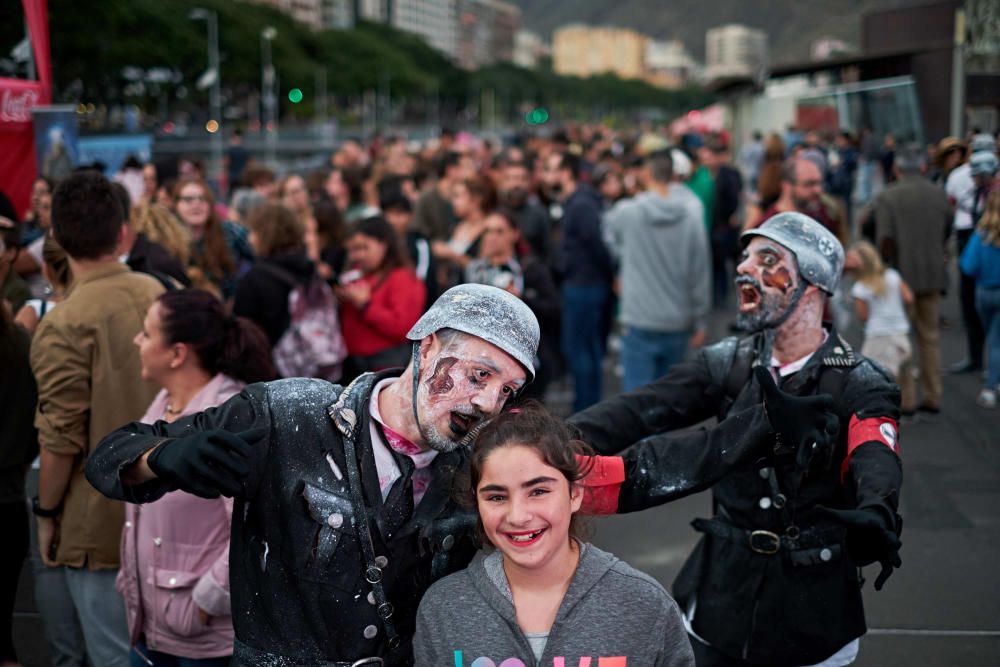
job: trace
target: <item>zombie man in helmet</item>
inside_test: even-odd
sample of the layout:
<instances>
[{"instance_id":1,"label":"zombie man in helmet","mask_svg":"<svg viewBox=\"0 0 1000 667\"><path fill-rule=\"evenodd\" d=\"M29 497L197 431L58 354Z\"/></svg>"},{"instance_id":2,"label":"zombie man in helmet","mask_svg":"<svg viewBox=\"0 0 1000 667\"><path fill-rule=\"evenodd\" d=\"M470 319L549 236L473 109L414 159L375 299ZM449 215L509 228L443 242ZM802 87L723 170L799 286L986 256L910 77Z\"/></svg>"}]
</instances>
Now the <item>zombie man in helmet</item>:
<instances>
[{"instance_id":1,"label":"zombie man in helmet","mask_svg":"<svg viewBox=\"0 0 1000 667\"><path fill-rule=\"evenodd\" d=\"M540 328L525 303L505 291L475 284L449 289L412 328L413 356L408 368L363 375L345 389L321 380L291 379L252 385L222 406L170 424L131 424L108 436L88 462L87 477L103 494L133 502L150 502L175 489L208 496L234 496L230 565L236 665L409 665L418 600L433 580L467 565L474 553L474 518L451 504L452 478L467 464L466 447L481 423L497 414L533 375Z\"/></svg>"},{"instance_id":2,"label":"zombie man in helmet","mask_svg":"<svg viewBox=\"0 0 1000 667\"><path fill-rule=\"evenodd\" d=\"M408 333L414 349L408 368L363 375L345 389L320 380L294 379L252 385L222 406L170 424L131 424L109 435L87 462L87 479L106 495L132 502L149 502L177 489L205 496L234 496L230 574L235 645L234 665L293 665L300 667L413 664L410 646L419 599L434 580L468 565L475 551L475 516L450 501L453 479L468 466L468 445L482 423L498 414L532 376L540 329L528 306L508 292L484 285L460 285L444 293ZM618 492L651 495L664 484L702 489L734 466L746 465L771 448L774 436L763 405L756 405L707 432L684 433L657 447L672 451L670 471L654 468L625 482L602 467L589 483L584 507L593 513L615 511ZM786 396L766 406L777 415L795 411L803 425L822 424L823 409ZM636 467L633 458L611 458L611 472ZM784 429L786 440L799 439L795 431Z\"/></svg>"},{"instance_id":3,"label":"zombie man in helmet","mask_svg":"<svg viewBox=\"0 0 1000 667\"><path fill-rule=\"evenodd\" d=\"M644 453L636 457L630 449L622 462L625 480L647 476L650 469L674 469L673 457L650 444L668 437L670 432L716 416L722 425L763 402L776 435L773 452L721 478L707 467L701 475L713 483L714 517L692 522L703 536L674 583L674 597L684 610L698 666L847 665L858 652L858 638L866 632L859 567L875 562L882 564L874 588L880 589L899 561L901 519L897 511L902 475L898 449L899 392L883 370L854 351L822 318L825 301L836 290L845 256L840 242L818 222L800 213L781 213L742 236L744 251L738 269L739 323L753 334L743 339L729 338L703 350L696 361L674 367L666 376L646 386L597 405L570 418L588 443L607 456L641 441ZM691 491L689 481L678 471L672 484L667 473L658 476L659 489L637 495L637 484L624 484L617 499L618 512L631 512L672 500ZM802 429L789 438L802 411L788 408L789 394L801 402L816 401L830 406L835 416L820 434ZM731 453L724 448L718 458L725 461Z\"/></svg>"}]
</instances>

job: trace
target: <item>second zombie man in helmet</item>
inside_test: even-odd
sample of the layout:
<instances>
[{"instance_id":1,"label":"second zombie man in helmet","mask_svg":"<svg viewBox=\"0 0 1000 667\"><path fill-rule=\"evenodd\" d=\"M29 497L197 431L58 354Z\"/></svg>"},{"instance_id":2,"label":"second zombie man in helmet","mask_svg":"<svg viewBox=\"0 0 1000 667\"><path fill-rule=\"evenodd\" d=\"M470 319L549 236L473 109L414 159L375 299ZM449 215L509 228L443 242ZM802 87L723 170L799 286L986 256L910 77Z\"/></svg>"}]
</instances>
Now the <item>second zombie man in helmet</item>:
<instances>
[{"instance_id":1,"label":"second zombie man in helmet","mask_svg":"<svg viewBox=\"0 0 1000 667\"><path fill-rule=\"evenodd\" d=\"M816 221L797 212L782 213L743 235L744 252L737 268L738 323L752 334L744 339L730 338L704 349L695 361L675 366L666 376L633 392L606 401L570 418L585 440L603 454L612 454L641 441L646 454L624 456L624 479L640 478L659 467L662 489L656 494L635 494L636 484L623 486L617 501L618 512L631 512L672 500L688 493L688 482L676 471L674 484L662 484L676 464L658 445L672 432L716 416L722 425L763 401L772 423L781 427L773 453L718 480L713 487L715 515L692 524L703 536L674 583L674 596L685 612L698 667L718 666L848 664L858 652L858 639L866 630L858 568L877 561L883 566L874 586L880 589L898 561L900 520L897 512L902 476L898 447L899 392L884 371L854 351L822 318L825 302L837 286L845 258L837 238ZM822 433L810 432L807 424L791 438L786 434L803 415L786 402L788 393L804 403L827 402L836 416ZM776 382L787 395L777 395Z\"/></svg>"}]
</instances>

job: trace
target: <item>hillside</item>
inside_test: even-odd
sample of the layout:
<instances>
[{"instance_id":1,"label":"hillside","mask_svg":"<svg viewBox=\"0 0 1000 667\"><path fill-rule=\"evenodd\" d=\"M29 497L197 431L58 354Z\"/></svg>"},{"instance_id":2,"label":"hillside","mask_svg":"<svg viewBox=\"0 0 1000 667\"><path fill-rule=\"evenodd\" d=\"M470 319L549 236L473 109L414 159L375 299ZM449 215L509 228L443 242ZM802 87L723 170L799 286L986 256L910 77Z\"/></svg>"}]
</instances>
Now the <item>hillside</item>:
<instances>
[{"instance_id":1,"label":"hillside","mask_svg":"<svg viewBox=\"0 0 1000 667\"><path fill-rule=\"evenodd\" d=\"M523 10L523 26L550 39L553 29L572 23L629 27L659 39L682 39L693 56L704 59L706 29L729 23L739 23L762 29L768 33L773 62L785 62L807 58L812 41L824 36L836 37L856 46L860 41L860 17L866 12L903 6L927 4L926 0L577 0L511 0Z\"/></svg>"}]
</instances>

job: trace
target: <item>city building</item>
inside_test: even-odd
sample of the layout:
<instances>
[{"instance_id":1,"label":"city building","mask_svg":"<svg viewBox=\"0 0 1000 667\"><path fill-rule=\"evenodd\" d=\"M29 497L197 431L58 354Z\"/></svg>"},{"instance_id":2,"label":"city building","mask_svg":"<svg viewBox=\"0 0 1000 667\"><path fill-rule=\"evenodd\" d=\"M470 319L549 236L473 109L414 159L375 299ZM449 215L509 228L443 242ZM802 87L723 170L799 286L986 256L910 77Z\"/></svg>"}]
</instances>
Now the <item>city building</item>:
<instances>
[{"instance_id":1,"label":"city building","mask_svg":"<svg viewBox=\"0 0 1000 667\"><path fill-rule=\"evenodd\" d=\"M647 44L645 57L646 79L651 84L665 88L676 88L697 80L701 77L701 66L689 53L681 40L658 41L650 40Z\"/></svg>"},{"instance_id":2,"label":"city building","mask_svg":"<svg viewBox=\"0 0 1000 667\"><path fill-rule=\"evenodd\" d=\"M768 62L768 51L767 36L765 32L738 24L730 24L708 30L706 34L706 77L711 80L746 77L765 78Z\"/></svg>"},{"instance_id":3,"label":"city building","mask_svg":"<svg viewBox=\"0 0 1000 667\"><path fill-rule=\"evenodd\" d=\"M314 30L319 30L324 27L323 18L325 0L251 0L259 4L271 6L288 15L296 21Z\"/></svg>"},{"instance_id":4,"label":"city building","mask_svg":"<svg viewBox=\"0 0 1000 667\"><path fill-rule=\"evenodd\" d=\"M649 38L629 29L605 27L597 27L575 24L555 30L553 37L553 66L556 74L586 77L604 73L613 73L623 78L643 78L646 73L645 65L647 45Z\"/></svg>"},{"instance_id":5,"label":"city building","mask_svg":"<svg viewBox=\"0 0 1000 667\"><path fill-rule=\"evenodd\" d=\"M533 32L525 30L520 30L515 34L514 41L513 63L523 68L532 69L537 67L541 58L551 56L552 50L550 45L543 41L539 35Z\"/></svg>"},{"instance_id":6,"label":"city building","mask_svg":"<svg viewBox=\"0 0 1000 667\"><path fill-rule=\"evenodd\" d=\"M457 50L455 59L460 68L473 69L498 62L512 62L514 54L514 38L520 28L521 18L520 9L509 3L498 0L458 0L457 19Z\"/></svg>"},{"instance_id":7,"label":"city building","mask_svg":"<svg viewBox=\"0 0 1000 667\"><path fill-rule=\"evenodd\" d=\"M349 29L353 27L355 23L355 18L353 0L322 0L321 9L321 20L323 28Z\"/></svg>"},{"instance_id":8,"label":"city building","mask_svg":"<svg viewBox=\"0 0 1000 667\"><path fill-rule=\"evenodd\" d=\"M384 23L388 21L388 17L392 14L392 0L353 0L355 19L373 22Z\"/></svg>"},{"instance_id":9,"label":"city building","mask_svg":"<svg viewBox=\"0 0 1000 667\"><path fill-rule=\"evenodd\" d=\"M457 55L457 43L458 25L456 0L393 0L391 24L400 30L421 36L433 47L454 59Z\"/></svg>"}]
</instances>

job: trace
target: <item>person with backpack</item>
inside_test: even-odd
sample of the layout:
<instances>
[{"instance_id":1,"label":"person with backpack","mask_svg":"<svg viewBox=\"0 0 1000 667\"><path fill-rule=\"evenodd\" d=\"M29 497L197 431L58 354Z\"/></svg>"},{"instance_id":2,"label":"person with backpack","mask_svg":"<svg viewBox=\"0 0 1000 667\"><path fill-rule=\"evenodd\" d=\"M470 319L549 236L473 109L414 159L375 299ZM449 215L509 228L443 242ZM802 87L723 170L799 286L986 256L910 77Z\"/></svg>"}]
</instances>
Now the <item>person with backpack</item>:
<instances>
[{"instance_id":1,"label":"person with backpack","mask_svg":"<svg viewBox=\"0 0 1000 667\"><path fill-rule=\"evenodd\" d=\"M341 364L346 356L337 310L336 300L330 288L319 275L306 250L304 225L290 210L279 204L265 203L254 209L247 222L250 241L258 258L254 266L239 280L233 305L233 314L247 318L261 327L269 338L276 368L283 377L321 377L335 382L341 376Z\"/></svg>"},{"instance_id":2,"label":"person with backpack","mask_svg":"<svg viewBox=\"0 0 1000 667\"><path fill-rule=\"evenodd\" d=\"M850 664L854 659L866 627L858 568L878 561L883 567L874 584L877 591L899 565L901 519L897 513L902 476L897 426L900 415L899 390L881 367L854 351L832 326L823 323L824 305L837 288L844 262L843 246L822 224L799 212L784 212L742 235L743 255L737 268L738 324L753 334L743 339L729 338L703 349L696 360L675 365L665 376L632 392L605 401L569 418L583 440L601 454L615 454L640 441L648 454L623 459L624 481L658 470L664 475L647 494L636 494L626 483L616 501L618 512L631 512L664 503L711 485L709 473L733 457L730 444L704 450L704 464L696 477L704 483L691 485L691 474L657 446L676 432L715 416L722 424L744 417L763 403L772 427L794 432L775 434L773 452L713 483L713 518L694 520L693 527L704 535L674 582L673 595L683 609L698 667L768 665ZM822 427L795 428L805 416L802 408L789 409L792 400L829 406L833 413Z\"/></svg>"},{"instance_id":3,"label":"person with backpack","mask_svg":"<svg viewBox=\"0 0 1000 667\"><path fill-rule=\"evenodd\" d=\"M405 254L399 237L391 225L381 217L366 219L354 224L347 233L348 271L342 274L336 292L340 302L340 316L344 337L349 354L349 367L356 373L406 366L411 350L405 335L422 314L426 300L426 286L416 275Z\"/></svg>"}]
</instances>

